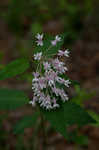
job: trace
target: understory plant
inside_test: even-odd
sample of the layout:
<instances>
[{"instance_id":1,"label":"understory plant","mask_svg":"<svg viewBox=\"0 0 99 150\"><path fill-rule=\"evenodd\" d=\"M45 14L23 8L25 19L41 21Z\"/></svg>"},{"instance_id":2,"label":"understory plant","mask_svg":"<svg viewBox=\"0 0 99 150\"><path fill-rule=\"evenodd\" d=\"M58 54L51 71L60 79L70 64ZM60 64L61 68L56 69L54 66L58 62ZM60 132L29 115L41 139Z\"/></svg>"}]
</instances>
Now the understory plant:
<instances>
[{"instance_id":1,"label":"understory plant","mask_svg":"<svg viewBox=\"0 0 99 150\"><path fill-rule=\"evenodd\" d=\"M21 58L14 61L4 67L0 72L0 80L2 80L21 75L26 72L29 68L32 70L31 75L32 73L32 89L31 91L34 99L30 100L30 99L25 92L17 90L4 88L0 88L0 110L14 110L21 107L25 106L29 107L33 107L33 114L25 116L19 120L13 129L14 133L19 135L24 132L24 129L30 127L34 126L35 130L34 134L36 134L38 130L37 124L40 124L43 134L43 140L44 138L43 145L45 149L47 143L46 138L48 138L46 134L46 129L45 120L48 120L51 126L58 132L63 135L65 139L73 141L77 143L78 139L81 139L80 142L83 140L83 136L78 135L76 131L81 127L88 124L95 124L97 120L88 112L84 110L83 104L83 100L90 98L91 94L87 94L85 91L81 91L76 81L72 81L66 74L68 69L64 60L69 59L70 50L62 48L64 42L64 38L65 34L61 35L56 35L55 37L51 36L44 36L44 34L36 34L36 41L33 41L33 45L36 47L33 50L33 56L31 61L27 58ZM75 87L77 94L75 97L69 98L68 88L72 85ZM70 127L76 124L76 130L73 132L68 131L69 126ZM38 121L40 117L40 122ZM33 68L31 69L31 65Z\"/></svg>"}]
</instances>

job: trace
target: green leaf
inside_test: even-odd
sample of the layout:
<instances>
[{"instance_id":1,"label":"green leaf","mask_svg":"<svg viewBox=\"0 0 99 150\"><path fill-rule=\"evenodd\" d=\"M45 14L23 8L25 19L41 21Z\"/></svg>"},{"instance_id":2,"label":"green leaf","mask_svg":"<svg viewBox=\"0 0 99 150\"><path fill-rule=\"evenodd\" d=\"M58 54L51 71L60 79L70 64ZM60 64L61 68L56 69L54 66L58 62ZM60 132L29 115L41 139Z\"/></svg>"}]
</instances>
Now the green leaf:
<instances>
[{"instance_id":1,"label":"green leaf","mask_svg":"<svg viewBox=\"0 0 99 150\"><path fill-rule=\"evenodd\" d=\"M79 135L81 136L76 136L75 138L75 135L73 141L77 144L83 146L87 146L88 144L88 137L83 135Z\"/></svg>"},{"instance_id":2,"label":"green leaf","mask_svg":"<svg viewBox=\"0 0 99 150\"><path fill-rule=\"evenodd\" d=\"M88 111L89 114L95 121L96 119L96 123L94 123L91 125L98 127L99 127L99 114L96 114L96 113L92 111Z\"/></svg>"},{"instance_id":3,"label":"green leaf","mask_svg":"<svg viewBox=\"0 0 99 150\"><path fill-rule=\"evenodd\" d=\"M36 47L33 52L36 53L41 52L42 51L44 56L51 57L54 55L56 55L59 49L60 49L64 42L64 34L59 36L63 39L61 41L56 44L56 46L52 46L51 43L51 41L55 39L55 37L48 35L45 36L43 41L44 43L42 47L40 46L36 46Z\"/></svg>"},{"instance_id":4,"label":"green leaf","mask_svg":"<svg viewBox=\"0 0 99 150\"><path fill-rule=\"evenodd\" d=\"M8 118L8 114L6 112L5 114L1 114L0 117L0 128L1 130L3 120L7 119Z\"/></svg>"},{"instance_id":5,"label":"green leaf","mask_svg":"<svg viewBox=\"0 0 99 150\"><path fill-rule=\"evenodd\" d=\"M41 109L41 110L45 117L51 124L56 130L57 131L61 133L65 138L68 138L68 133L66 131L66 127L68 127L75 124L79 127L92 123L93 123L96 121L92 118L91 118L89 114L82 108L78 105L77 105L70 101L70 102L63 103L61 107L60 108L55 110L47 111L43 109Z\"/></svg>"},{"instance_id":6,"label":"green leaf","mask_svg":"<svg viewBox=\"0 0 99 150\"><path fill-rule=\"evenodd\" d=\"M89 115L83 108L78 105L77 105L74 103L70 101L71 102L64 103L63 105L64 113L66 124L71 125L76 124L80 127L86 125L87 124L91 124L89 123L95 122L94 119L92 119Z\"/></svg>"},{"instance_id":7,"label":"green leaf","mask_svg":"<svg viewBox=\"0 0 99 150\"><path fill-rule=\"evenodd\" d=\"M42 31L42 24L38 23L40 22L36 22L32 24L31 27L31 32L34 34L41 33Z\"/></svg>"},{"instance_id":8,"label":"green leaf","mask_svg":"<svg viewBox=\"0 0 99 150\"><path fill-rule=\"evenodd\" d=\"M81 87L77 85L75 87L76 93L77 95L76 96L72 98L72 101L81 106L85 105L84 104L84 101L88 100L94 96L96 94L94 92L88 93L83 89L79 88Z\"/></svg>"},{"instance_id":9,"label":"green leaf","mask_svg":"<svg viewBox=\"0 0 99 150\"><path fill-rule=\"evenodd\" d=\"M37 121L39 114L39 112L36 112L32 115L28 115L23 118L22 119L18 121L13 130L15 134L17 134L24 133L24 129L27 128L29 128L33 126Z\"/></svg>"},{"instance_id":10,"label":"green leaf","mask_svg":"<svg viewBox=\"0 0 99 150\"><path fill-rule=\"evenodd\" d=\"M80 85L80 83L79 82L75 80L71 80L68 78L70 81L72 86L73 85Z\"/></svg>"},{"instance_id":11,"label":"green leaf","mask_svg":"<svg viewBox=\"0 0 99 150\"><path fill-rule=\"evenodd\" d=\"M0 72L0 80L2 80L13 77L22 73L26 71L29 67L29 63L27 59L21 58L23 59L18 59L14 61L7 65L5 65L7 66L3 68Z\"/></svg>"},{"instance_id":12,"label":"green leaf","mask_svg":"<svg viewBox=\"0 0 99 150\"><path fill-rule=\"evenodd\" d=\"M16 90L4 89L0 89L0 110L13 110L17 108L21 107L29 102L29 101L28 97L24 94L24 92Z\"/></svg>"},{"instance_id":13,"label":"green leaf","mask_svg":"<svg viewBox=\"0 0 99 150\"><path fill-rule=\"evenodd\" d=\"M69 141L71 141L78 145L79 145L83 146L88 145L88 137L81 134L81 132L79 135L79 131L77 127L76 129L75 129L71 131L70 130L69 137Z\"/></svg>"}]
</instances>

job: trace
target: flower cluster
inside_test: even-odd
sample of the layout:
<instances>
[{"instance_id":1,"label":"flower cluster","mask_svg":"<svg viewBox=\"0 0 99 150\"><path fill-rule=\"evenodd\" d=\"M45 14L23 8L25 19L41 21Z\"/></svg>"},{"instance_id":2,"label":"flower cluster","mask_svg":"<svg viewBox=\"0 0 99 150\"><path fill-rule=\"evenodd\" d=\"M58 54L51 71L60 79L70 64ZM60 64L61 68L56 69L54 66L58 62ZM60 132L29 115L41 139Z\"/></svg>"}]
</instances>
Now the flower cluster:
<instances>
[{"instance_id":1,"label":"flower cluster","mask_svg":"<svg viewBox=\"0 0 99 150\"><path fill-rule=\"evenodd\" d=\"M59 105L59 100L63 101L64 102L69 100L68 96L65 91L63 87L69 87L70 83L70 81L69 80L65 80L62 76L66 71L68 71L67 67L65 67L65 63L61 61L60 62L61 57L66 56L64 57L69 57L69 52L68 50L62 51L63 50L58 50L58 53L56 58L55 59L49 58L51 59L44 59L45 57L43 59L43 53L41 52L34 54L34 59L38 61L38 64L37 69L33 74L32 86L33 92L34 93L33 100L29 102L34 106L37 103L39 103L40 106L49 110L52 109L57 108L61 105ZM43 35L37 34L36 39L37 37L37 45L43 46ZM56 43L61 41L61 37L58 36L58 34L55 38L55 40L51 41L51 46L56 46L54 45L58 44Z\"/></svg>"}]
</instances>

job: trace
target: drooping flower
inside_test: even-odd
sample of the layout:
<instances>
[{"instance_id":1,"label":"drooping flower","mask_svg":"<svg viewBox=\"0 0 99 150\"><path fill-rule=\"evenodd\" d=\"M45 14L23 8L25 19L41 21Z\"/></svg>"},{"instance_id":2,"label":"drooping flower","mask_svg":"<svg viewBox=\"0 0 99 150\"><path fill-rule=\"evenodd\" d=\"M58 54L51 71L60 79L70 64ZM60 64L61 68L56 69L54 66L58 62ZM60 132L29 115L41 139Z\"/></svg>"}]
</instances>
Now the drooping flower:
<instances>
[{"instance_id":1,"label":"drooping flower","mask_svg":"<svg viewBox=\"0 0 99 150\"><path fill-rule=\"evenodd\" d=\"M37 40L38 41L36 41L38 46L43 46L43 34L40 35L39 32L36 36Z\"/></svg>"}]
</instances>

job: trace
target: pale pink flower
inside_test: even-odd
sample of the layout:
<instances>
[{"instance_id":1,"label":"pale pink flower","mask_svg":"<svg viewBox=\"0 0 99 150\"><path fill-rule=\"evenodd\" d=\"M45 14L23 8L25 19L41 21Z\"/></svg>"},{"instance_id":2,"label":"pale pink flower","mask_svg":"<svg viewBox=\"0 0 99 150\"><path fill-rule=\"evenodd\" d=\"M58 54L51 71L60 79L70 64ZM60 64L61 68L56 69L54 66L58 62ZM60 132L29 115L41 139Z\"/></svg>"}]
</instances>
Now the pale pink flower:
<instances>
[{"instance_id":1,"label":"pale pink flower","mask_svg":"<svg viewBox=\"0 0 99 150\"><path fill-rule=\"evenodd\" d=\"M54 46L56 46L57 42L60 42L61 41L61 37L60 37L57 35L56 34L55 40L51 41L51 44Z\"/></svg>"},{"instance_id":2,"label":"pale pink flower","mask_svg":"<svg viewBox=\"0 0 99 150\"><path fill-rule=\"evenodd\" d=\"M40 35L39 32L36 36L37 40L38 41L36 41L38 46L43 46L43 40L42 42L43 38L43 34Z\"/></svg>"},{"instance_id":3,"label":"pale pink flower","mask_svg":"<svg viewBox=\"0 0 99 150\"><path fill-rule=\"evenodd\" d=\"M60 70L58 70L60 74L64 73L69 70L66 68L68 67L63 67L63 66L58 69Z\"/></svg>"},{"instance_id":4,"label":"pale pink flower","mask_svg":"<svg viewBox=\"0 0 99 150\"><path fill-rule=\"evenodd\" d=\"M31 104L32 104L33 108L36 104L36 102L32 100L28 103Z\"/></svg>"},{"instance_id":5,"label":"pale pink flower","mask_svg":"<svg viewBox=\"0 0 99 150\"><path fill-rule=\"evenodd\" d=\"M70 83L71 84L70 80L64 80L64 85L67 87L69 87Z\"/></svg>"},{"instance_id":6,"label":"pale pink flower","mask_svg":"<svg viewBox=\"0 0 99 150\"><path fill-rule=\"evenodd\" d=\"M45 105L46 109L51 109L52 108L51 104L51 100L49 95L47 95Z\"/></svg>"},{"instance_id":7,"label":"pale pink flower","mask_svg":"<svg viewBox=\"0 0 99 150\"><path fill-rule=\"evenodd\" d=\"M48 109L52 109L51 100L49 95L48 94L42 102L41 102L40 106L45 108Z\"/></svg>"},{"instance_id":8,"label":"pale pink flower","mask_svg":"<svg viewBox=\"0 0 99 150\"><path fill-rule=\"evenodd\" d=\"M36 60L40 60L42 55L42 52L38 52L40 53L34 54L34 59Z\"/></svg>"},{"instance_id":9,"label":"pale pink flower","mask_svg":"<svg viewBox=\"0 0 99 150\"><path fill-rule=\"evenodd\" d=\"M57 76L56 79L56 81L62 84L63 82L64 84L64 81L61 77Z\"/></svg>"},{"instance_id":10,"label":"pale pink flower","mask_svg":"<svg viewBox=\"0 0 99 150\"><path fill-rule=\"evenodd\" d=\"M43 63L45 71L48 71L51 67L51 65L47 62L45 62Z\"/></svg>"},{"instance_id":11,"label":"pale pink flower","mask_svg":"<svg viewBox=\"0 0 99 150\"><path fill-rule=\"evenodd\" d=\"M60 91L60 95L63 101L63 102L68 101L69 97L68 99L68 96L63 89L61 90Z\"/></svg>"},{"instance_id":12,"label":"pale pink flower","mask_svg":"<svg viewBox=\"0 0 99 150\"><path fill-rule=\"evenodd\" d=\"M46 88L46 82L44 77L42 77L38 79L38 82L39 86L41 89Z\"/></svg>"},{"instance_id":13,"label":"pale pink flower","mask_svg":"<svg viewBox=\"0 0 99 150\"><path fill-rule=\"evenodd\" d=\"M52 43L51 44L54 46L56 46L57 42L58 41L54 40L50 42Z\"/></svg>"},{"instance_id":14,"label":"pale pink flower","mask_svg":"<svg viewBox=\"0 0 99 150\"><path fill-rule=\"evenodd\" d=\"M59 60L58 58L52 61L53 68L54 67L56 70L57 71L61 74L66 72L65 71L69 70L66 68L68 67L64 67L64 63L60 61Z\"/></svg>"},{"instance_id":15,"label":"pale pink flower","mask_svg":"<svg viewBox=\"0 0 99 150\"><path fill-rule=\"evenodd\" d=\"M38 78L36 77L32 79L32 82L34 82L38 81Z\"/></svg>"},{"instance_id":16,"label":"pale pink flower","mask_svg":"<svg viewBox=\"0 0 99 150\"><path fill-rule=\"evenodd\" d=\"M70 83L71 84L70 80L66 80L58 76L57 75L56 81L60 83L66 85L64 86L69 87Z\"/></svg>"},{"instance_id":17,"label":"pale pink flower","mask_svg":"<svg viewBox=\"0 0 99 150\"><path fill-rule=\"evenodd\" d=\"M55 69L59 67L63 66L63 62L60 62L58 58L54 60L53 59L52 64Z\"/></svg>"},{"instance_id":18,"label":"pale pink flower","mask_svg":"<svg viewBox=\"0 0 99 150\"><path fill-rule=\"evenodd\" d=\"M44 107L42 108L46 107L45 102L46 100L45 99L40 103L40 107Z\"/></svg>"},{"instance_id":19,"label":"pale pink flower","mask_svg":"<svg viewBox=\"0 0 99 150\"><path fill-rule=\"evenodd\" d=\"M39 73L37 72L33 72L33 76L36 78L39 77Z\"/></svg>"},{"instance_id":20,"label":"pale pink flower","mask_svg":"<svg viewBox=\"0 0 99 150\"><path fill-rule=\"evenodd\" d=\"M54 81L57 76L57 73L51 69L49 71L45 73L45 77L47 81L51 81L50 80Z\"/></svg>"},{"instance_id":21,"label":"pale pink flower","mask_svg":"<svg viewBox=\"0 0 99 150\"><path fill-rule=\"evenodd\" d=\"M64 56L69 57L69 51L67 50L64 51L60 50L58 52L58 56Z\"/></svg>"},{"instance_id":22,"label":"pale pink flower","mask_svg":"<svg viewBox=\"0 0 99 150\"><path fill-rule=\"evenodd\" d=\"M58 53L59 56L63 56L64 54L65 53L61 50L59 50Z\"/></svg>"},{"instance_id":23,"label":"pale pink flower","mask_svg":"<svg viewBox=\"0 0 99 150\"><path fill-rule=\"evenodd\" d=\"M69 50L65 50L64 52L64 56L69 57Z\"/></svg>"},{"instance_id":24,"label":"pale pink flower","mask_svg":"<svg viewBox=\"0 0 99 150\"><path fill-rule=\"evenodd\" d=\"M58 36L60 35L56 35L55 39L58 43L59 42L61 41L61 37Z\"/></svg>"},{"instance_id":25,"label":"pale pink flower","mask_svg":"<svg viewBox=\"0 0 99 150\"><path fill-rule=\"evenodd\" d=\"M54 81L53 80L49 80L48 83L48 84L50 87L54 85Z\"/></svg>"},{"instance_id":26,"label":"pale pink flower","mask_svg":"<svg viewBox=\"0 0 99 150\"><path fill-rule=\"evenodd\" d=\"M41 92L39 98L38 99L39 103L43 103L41 102L45 101L45 96L43 92Z\"/></svg>"},{"instance_id":27,"label":"pale pink flower","mask_svg":"<svg viewBox=\"0 0 99 150\"><path fill-rule=\"evenodd\" d=\"M59 95L60 91L59 89L55 87L51 87L51 88L53 92L53 94L54 92L56 96L59 96L60 94Z\"/></svg>"},{"instance_id":28,"label":"pale pink flower","mask_svg":"<svg viewBox=\"0 0 99 150\"><path fill-rule=\"evenodd\" d=\"M59 106L60 105L56 103L56 99L54 97L53 102L53 108L58 108Z\"/></svg>"}]
</instances>

